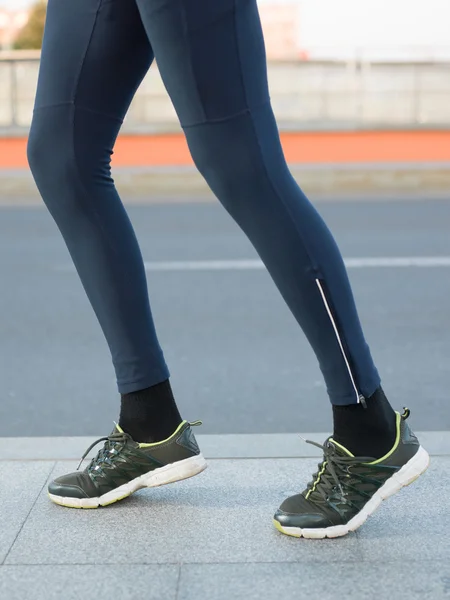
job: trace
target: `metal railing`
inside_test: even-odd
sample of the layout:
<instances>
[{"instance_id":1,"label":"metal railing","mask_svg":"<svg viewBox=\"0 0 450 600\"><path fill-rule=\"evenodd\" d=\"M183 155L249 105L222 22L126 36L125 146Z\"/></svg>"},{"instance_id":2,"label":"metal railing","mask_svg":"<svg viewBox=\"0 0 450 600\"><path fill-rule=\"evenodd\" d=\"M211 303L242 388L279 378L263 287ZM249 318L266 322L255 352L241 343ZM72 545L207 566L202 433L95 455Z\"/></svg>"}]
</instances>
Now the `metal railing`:
<instances>
[{"instance_id":1,"label":"metal railing","mask_svg":"<svg viewBox=\"0 0 450 600\"><path fill-rule=\"evenodd\" d=\"M450 62L408 62L388 63L313 61L299 62L269 62L268 73L272 102L280 128L297 130L314 129L434 128L450 128ZM38 73L40 53L33 51L0 53L0 131L7 134L16 131L26 131L30 124ZM137 92L124 123L124 130L131 132L175 131L179 129L177 117L162 83L157 68L152 68Z\"/></svg>"}]
</instances>

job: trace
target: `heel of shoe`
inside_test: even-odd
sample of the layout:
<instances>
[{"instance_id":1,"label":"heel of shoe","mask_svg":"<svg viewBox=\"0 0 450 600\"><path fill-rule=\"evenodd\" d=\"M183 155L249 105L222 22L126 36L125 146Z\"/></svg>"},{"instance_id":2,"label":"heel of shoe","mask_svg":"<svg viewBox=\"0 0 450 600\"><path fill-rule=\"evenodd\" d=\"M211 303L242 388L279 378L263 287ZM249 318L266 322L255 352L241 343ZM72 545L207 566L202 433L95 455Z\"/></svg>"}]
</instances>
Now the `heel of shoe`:
<instances>
[{"instance_id":1,"label":"heel of shoe","mask_svg":"<svg viewBox=\"0 0 450 600\"><path fill-rule=\"evenodd\" d=\"M194 456L165 466L148 473L143 481L143 487L156 487L190 478L204 471L207 467L207 463L202 454L199 454Z\"/></svg>"},{"instance_id":2,"label":"heel of shoe","mask_svg":"<svg viewBox=\"0 0 450 600\"><path fill-rule=\"evenodd\" d=\"M402 486L405 487L412 483L421 475L426 471L430 463L430 457L424 448L420 446L417 452L397 474Z\"/></svg>"},{"instance_id":3,"label":"heel of shoe","mask_svg":"<svg viewBox=\"0 0 450 600\"><path fill-rule=\"evenodd\" d=\"M386 482L383 487L382 499L384 500L391 496L402 488L411 484L427 470L430 462L430 457L424 448L421 445L416 453L401 469Z\"/></svg>"}]
</instances>

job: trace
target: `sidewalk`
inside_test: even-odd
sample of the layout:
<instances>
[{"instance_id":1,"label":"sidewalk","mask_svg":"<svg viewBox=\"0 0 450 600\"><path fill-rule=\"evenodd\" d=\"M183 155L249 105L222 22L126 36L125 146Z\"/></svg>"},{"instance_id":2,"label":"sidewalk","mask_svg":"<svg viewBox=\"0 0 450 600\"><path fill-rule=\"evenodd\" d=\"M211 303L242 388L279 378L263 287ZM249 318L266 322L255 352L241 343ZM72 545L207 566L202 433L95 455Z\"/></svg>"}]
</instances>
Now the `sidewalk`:
<instances>
[{"instance_id":1,"label":"sidewalk","mask_svg":"<svg viewBox=\"0 0 450 600\"><path fill-rule=\"evenodd\" d=\"M429 471L419 481L387 501L359 532L337 540L304 540L282 536L271 525L272 512L286 496L299 491L310 478L318 463L318 450L302 442L298 435L198 435L198 439L209 462L209 469L200 476L178 484L140 492L109 508L94 510L72 510L53 505L46 496L47 480L76 468L78 458L92 438L0 438L0 596L2 600L104 599L108 598L158 600L263 600L318 599L437 600L450 598L450 536L449 513L450 479L450 432L426 432L420 438L433 457ZM323 441L323 434L302 434L310 439Z\"/></svg>"},{"instance_id":2,"label":"sidewalk","mask_svg":"<svg viewBox=\"0 0 450 600\"><path fill-rule=\"evenodd\" d=\"M402 196L408 199L437 197L448 198L450 193L450 161L442 163L366 163L340 164L290 164L290 171L306 194L332 199L341 199L360 200L369 196L377 199ZM154 167L118 167L113 170L114 180L121 196L127 202L134 204L150 204L155 202L188 201L208 201L215 200L203 178L193 166L158 166ZM44 206L39 195L29 169L0 169L0 207Z\"/></svg>"}]
</instances>

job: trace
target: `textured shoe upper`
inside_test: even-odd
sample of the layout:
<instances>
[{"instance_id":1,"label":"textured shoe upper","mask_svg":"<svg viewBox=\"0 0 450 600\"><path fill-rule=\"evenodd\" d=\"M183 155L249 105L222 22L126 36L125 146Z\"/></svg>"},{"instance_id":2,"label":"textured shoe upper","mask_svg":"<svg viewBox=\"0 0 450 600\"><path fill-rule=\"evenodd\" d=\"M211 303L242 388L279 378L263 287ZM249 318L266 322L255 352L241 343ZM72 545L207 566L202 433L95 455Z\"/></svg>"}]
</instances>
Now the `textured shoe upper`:
<instances>
[{"instance_id":1,"label":"textured shoe upper","mask_svg":"<svg viewBox=\"0 0 450 600\"><path fill-rule=\"evenodd\" d=\"M389 454L377 460L372 457L355 457L344 448L329 438L323 446L324 458L312 480L304 491L285 500L274 518L284 526L304 528L321 528L346 523L359 512L375 493L386 481L391 476L412 458L419 448L419 442L406 423L405 420L409 414L408 410L403 416L397 415L397 438L393 448Z\"/></svg>"},{"instance_id":2,"label":"textured shoe upper","mask_svg":"<svg viewBox=\"0 0 450 600\"><path fill-rule=\"evenodd\" d=\"M79 498L87 498L98 497L150 471L163 466L198 455L200 451L191 428L191 424L184 421L171 437L162 442L153 444L139 444L117 426L110 436L101 438L89 447L82 459L88 454L92 447L101 441L106 442L82 473L78 471L59 477L49 484L49 492L54 495Z\"/></svg>"}]
</instances>

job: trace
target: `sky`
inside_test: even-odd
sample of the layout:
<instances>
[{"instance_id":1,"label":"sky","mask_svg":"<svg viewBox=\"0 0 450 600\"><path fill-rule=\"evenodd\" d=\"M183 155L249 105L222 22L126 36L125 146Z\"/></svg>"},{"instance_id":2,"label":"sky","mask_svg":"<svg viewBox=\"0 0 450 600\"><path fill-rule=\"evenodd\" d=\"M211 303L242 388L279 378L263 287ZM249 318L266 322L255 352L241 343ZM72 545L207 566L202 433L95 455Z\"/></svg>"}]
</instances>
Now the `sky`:
<instances>
[{"instance_id":1,"label":"sky","mask_svg":"<svg viewBox=\"0 0 450 600\"><path fill-rule=\"evenodd\" d=\"M32 4L33 0L0 0L0 8L15 9L20 9L28 6Z\"/></svg>"}]
</instances>

